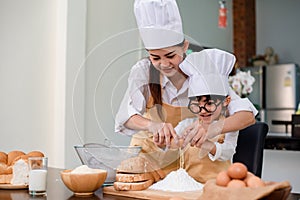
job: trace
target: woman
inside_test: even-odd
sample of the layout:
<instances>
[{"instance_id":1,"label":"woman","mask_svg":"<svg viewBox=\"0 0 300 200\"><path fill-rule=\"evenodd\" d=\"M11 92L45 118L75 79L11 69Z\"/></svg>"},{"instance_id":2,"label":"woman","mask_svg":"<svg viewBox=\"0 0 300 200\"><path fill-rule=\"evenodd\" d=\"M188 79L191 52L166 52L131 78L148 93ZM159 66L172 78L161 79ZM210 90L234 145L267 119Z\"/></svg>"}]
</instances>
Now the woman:
<instances>
[{"instance_id":1,"label":"woman","mask_svg":"<svg viewBox=\"0 0 300 200\"><path fill-rule=\"evenodd\" d=\"M184 38L180 14L175 0L136 0L134 5L136 18L142 40L149 54L149 58L145 58L137 62L132 68L128 80L128 88L122 102L116 117L116 124L115 131L122 134L133 135L131 145L138 145L143 147L143 152L147 152L151 157L157 161L160 167L167 173L177 168L176 158L173 156L177 153L168 151L163 152L159 147L165 147L169 149L172 139L179 140L174 128L182 119L194 116L187 108L188 102L188 76L181 71L179 64L184 60L185 54L189 44ZM242 129L254 123L257 111L248 99L241 99L230 89L230 94L232 101L229 106L230 116L224 120L224 126L214 134L219 134ZM203 142L201 137L207 133L199 123L189 130L195 133L191 138L187 137L185 143L198 143L199 147Z\"/></svg>"}]
</instances>

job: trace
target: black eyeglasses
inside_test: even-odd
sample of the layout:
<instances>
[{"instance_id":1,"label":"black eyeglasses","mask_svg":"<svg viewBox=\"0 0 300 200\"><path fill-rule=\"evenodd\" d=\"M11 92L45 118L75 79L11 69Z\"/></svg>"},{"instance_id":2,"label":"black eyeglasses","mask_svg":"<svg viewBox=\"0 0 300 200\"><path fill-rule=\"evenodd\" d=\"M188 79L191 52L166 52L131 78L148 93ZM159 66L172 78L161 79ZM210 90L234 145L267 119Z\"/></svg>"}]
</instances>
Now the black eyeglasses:
<instances>
[{"instance_id":1,"label":"black eyeglasses","mask_svg":"<svg viewBox=\"0 0 300 200\"><path fill-rule=\"evenodd\" d=\"M216 102L209 101L204 104L204 106L199 106L199 103L191 103L191 102L190 100L188 107L188 108L192 113L197 114L201 112L203 108L206 112L211 113L215 112L217 108L223 101L218 102L220 103L214 103Z\"/></svg>"}]
</instances>

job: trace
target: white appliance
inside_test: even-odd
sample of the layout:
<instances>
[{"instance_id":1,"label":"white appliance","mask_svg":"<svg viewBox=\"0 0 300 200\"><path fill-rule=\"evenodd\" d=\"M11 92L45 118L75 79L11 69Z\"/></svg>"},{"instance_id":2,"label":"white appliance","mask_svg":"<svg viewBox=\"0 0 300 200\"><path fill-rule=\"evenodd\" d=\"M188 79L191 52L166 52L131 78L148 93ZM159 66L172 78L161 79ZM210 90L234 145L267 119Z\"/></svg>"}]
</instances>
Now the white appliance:
<instances>
[{"instance_id":1,"label":"white appliance","mask_svg":"<svg viewBox=\"0 0 300 200\"><path fill-rule=\"evenodd\" d=\"M300 69L298 65L290 63L292 64L281 64L268 66L254 67L246 67L241 70L246 71L250 70L252 75L256 80L253 86L253 91L248 98L255 104L259 105L261 108L258 120L263 121L268 123L269 127L269 132L274 133L291 133L291 125L286 126L283 124L274 124L274 121L278 121L287 122L292 120L292 114L295 114L300 98Z\"/></svg>"}]
</instances>

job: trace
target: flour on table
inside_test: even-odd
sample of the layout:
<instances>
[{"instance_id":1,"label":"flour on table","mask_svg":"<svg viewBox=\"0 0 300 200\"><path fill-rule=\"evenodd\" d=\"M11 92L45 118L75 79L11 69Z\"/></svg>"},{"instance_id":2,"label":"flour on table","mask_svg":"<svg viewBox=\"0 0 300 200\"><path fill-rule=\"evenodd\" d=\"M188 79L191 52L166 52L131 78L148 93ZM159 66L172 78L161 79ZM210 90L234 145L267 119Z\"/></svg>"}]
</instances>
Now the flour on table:
<instances>
[{"instance_id":1,"label":"flour on table","mask_svg":"<svg viewBox=\"0 0 300 200\"><path fill-rule=\"evenodd\" d=\"M203 188L203 184L200 183L193 179L184 169L181 168L176 171L173 171L166 176L163 180L157 182L151 186L150 185L149 189L158 190L169 191L176 192L180 192L191 191L200 190Z\"/></svg>"}]
</instances>

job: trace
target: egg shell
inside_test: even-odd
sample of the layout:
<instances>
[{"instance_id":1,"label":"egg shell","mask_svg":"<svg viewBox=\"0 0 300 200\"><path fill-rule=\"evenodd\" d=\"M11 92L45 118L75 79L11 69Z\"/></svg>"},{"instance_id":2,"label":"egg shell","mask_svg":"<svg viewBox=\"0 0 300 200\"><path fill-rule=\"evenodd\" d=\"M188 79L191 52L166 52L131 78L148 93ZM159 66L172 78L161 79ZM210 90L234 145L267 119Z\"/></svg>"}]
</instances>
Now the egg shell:
<instances>
[{"instance_id":1,"label":"egg shell","mask_svg":"<svg viewBox=\"0 0 300 200\"><path fill-rule=\"evenodd\" d=\"M235 179L244 179L247 175L248 170L246 166L242 163L237 162L232 164L231 164L228 169L227 172L230 178Z\"/></svg>"},{"instance_id":2,"label":"egg shell","mask_svg":"<svg viewBox=\"0 0 300 200\"><path fill-rule=\"evenodd\" d=\"M233 179L228 183L227 187L230 188L242 188L246 187L246 185L244 181L237 179Z\"/></svg>"},{"instance_id":3,"label":"egg shell","mask_svg":"<svg viewBox=\"0 0 300 200\"><path fill-rule=\"evenodd\" d=\"M265 186L265 182L264 184L263 180L256 176L252 176L251 178L250 176L246 182L246 185L251 188L265 187L263 186Z\"/></svg>"},{"instance_id":4,"label":"egg shell","mask_svg":"<svg viewBox=\"0 0 300 200\"><path fill-rule=\"evenodd\" d=\"M246 177L244 178L244 182L247 184L248 179L251 177L255 176L253 173L248 171Z\"/></svg>"},{"instance_id":5,"label":"egg shell","mask_svg":"<svg viewBox=\"0 0 300 200\"><path fill-rule=\"evenodd\" d=\"M216 184L220 186L226 187L231 180L231 179L227 173L227 171L223 171L219 173L218 174L216 178Z\"/></svg>"}]
</instances>

